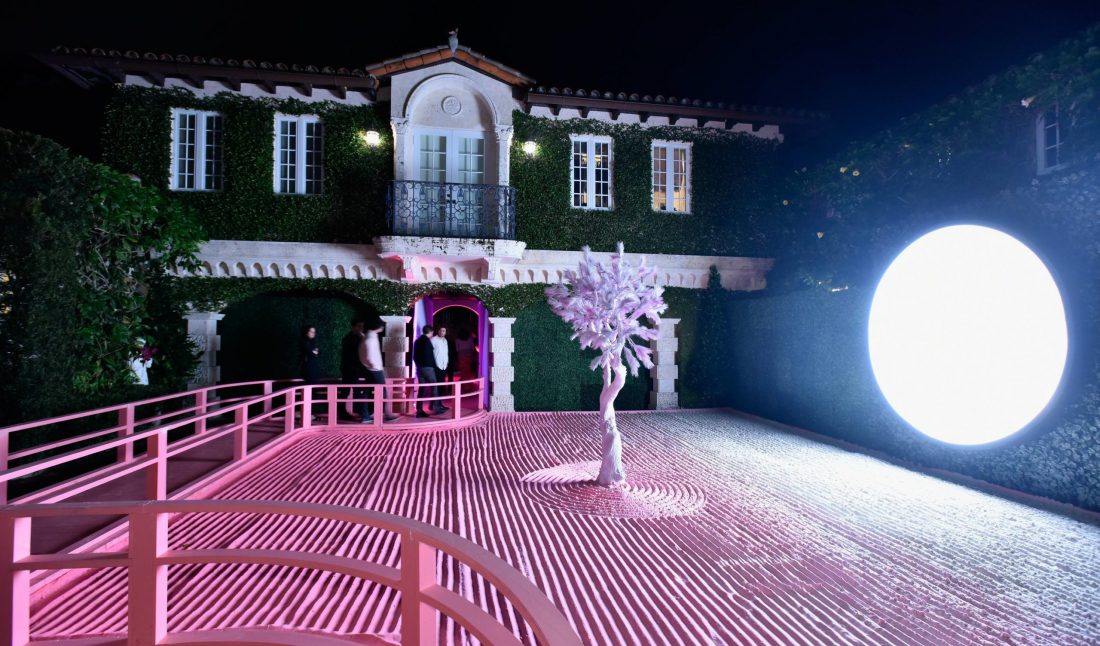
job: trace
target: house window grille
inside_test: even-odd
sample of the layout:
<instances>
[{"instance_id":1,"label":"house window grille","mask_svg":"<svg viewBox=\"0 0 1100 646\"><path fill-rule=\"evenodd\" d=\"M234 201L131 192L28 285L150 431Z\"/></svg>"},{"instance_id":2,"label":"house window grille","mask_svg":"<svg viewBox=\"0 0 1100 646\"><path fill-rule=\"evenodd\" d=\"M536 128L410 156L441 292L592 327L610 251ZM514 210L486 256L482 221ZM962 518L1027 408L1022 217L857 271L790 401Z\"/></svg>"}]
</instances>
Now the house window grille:
<instances>
[{"instance_id":1,"label":"house window grille","mask_svg":"<svg viewBox=\"0 0 1100 646\"><path fill-rule=\"evenodd\" d=\"M612 208L612 177L611 173L612 153L612 140L608 137L572 135L571 180L572 206L578 208L606 210Z\"/></svg>"},{"instance_id":2,"label":"house window grille","mask_svg":"<svg viewBox=\"0 0 1100 646\"><path fill-rule=\"evenodd\" d=\"M172 150L170 186L173 191L211 191L222 190L224 183L224 172L223 151L224 135L223 116L215 112L192 110L172 109Z\"/></svg>"},{"instance_id":3,"label":"house window grille","mask_svg":"<svg viewBox=\"0 0 1100 646\"><path fill-rule=\"evenodd\" d=\"M691 169L691 149L689 143L654 141L652 147L652 193L654 210L666 212L690 213Z\"/></svg>"},{"instance_id":4,"label":"house window grille","mask_svg":"<svg viewBox=\"0 0 1100 646\"><path fill-rule=\"evenodd\" d=\"M274 189L276 193L291 194L320 194L323 188L324 172L324 156L323 125L318 117L314 115L293 116L289 115L277 115L275 126L276 139L275 146L275 156Z\"/></svg>"}]
</instances>

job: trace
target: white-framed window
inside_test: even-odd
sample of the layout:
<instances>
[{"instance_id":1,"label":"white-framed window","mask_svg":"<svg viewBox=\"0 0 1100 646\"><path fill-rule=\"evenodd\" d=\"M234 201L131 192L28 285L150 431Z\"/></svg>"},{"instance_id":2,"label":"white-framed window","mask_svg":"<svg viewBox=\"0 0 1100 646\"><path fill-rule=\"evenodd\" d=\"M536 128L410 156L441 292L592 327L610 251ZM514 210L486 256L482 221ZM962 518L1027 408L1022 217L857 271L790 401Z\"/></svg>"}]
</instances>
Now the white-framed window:
<instances>
[{"instance_id":1,"label":"white-framed window","mask_svg":"<svg viewBox=\"0 0 1100 646\"><path fill-rule=\"evenodd\" d=\"M655 141L652 144L652 185L653 209L657 211L683 213L691 213L691 144L686 142Z\"/></svg>"},{"instance_id":2,"label":"white-framed window","mask_svg":"<svg viewBox=\"0 0 1100 646\"><path fill-rule=\"evenodd\" d=\"M1064 157L1063 136L1064 132L1061 122L1058 103L1056 102L1040 113L1036 123L1037 151L1037 170L1040 175L1060 168L1065 162Z\"/></svg>"},{"instance_id":3,"label":"white-framed window","mask_svg":"<svg viewBox=\"0 0 1100 646\"><path fill-rule=\"evenodd\" d=\"M174 108L172 112L172 131L170 189L180 191L211 191L222 190L224 183L223 145L224 141L224 118L219 112Z\"/></svg>"},{"instance_id":4,"label":"white-framed window","mask_svg":"<svg viewBox=\"0 0 1100 646\"><path fill-rule=\"evenodd\" d=\"M275 119L274 173L274 192L285 194L321 194L323 185L324 160L323 124L317 115L292 115L276 114Z\"/></svg>"},{"instance_id":5,"label":"white-framed window","mask_svg":"<svg viewBox=\"0 0 1100 646\"><path fill-rule=\"evenodd\" d=\"M572 204L574 208L607 210L612 208L612 138L605 136L583 135L570 135L572 151L570 169Z\"/></svg>"}]
</instances>

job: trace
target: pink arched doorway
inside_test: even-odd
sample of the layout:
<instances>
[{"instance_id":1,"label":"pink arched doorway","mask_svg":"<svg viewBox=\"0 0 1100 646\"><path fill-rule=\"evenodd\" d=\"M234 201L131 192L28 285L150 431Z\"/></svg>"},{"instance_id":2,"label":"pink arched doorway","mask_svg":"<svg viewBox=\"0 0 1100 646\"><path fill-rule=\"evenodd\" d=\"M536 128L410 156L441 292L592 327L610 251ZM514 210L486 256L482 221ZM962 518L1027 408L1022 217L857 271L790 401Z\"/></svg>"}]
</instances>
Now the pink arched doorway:
<instances>
[{"instance_id":1,"label":"pink arched doorway","mask_svg":"<svg viewBox=\"0 0 1100 646\"><path fill-rule=\"evenodd\" d=\"M431 294L421 298L412 306L410 328L410 346L420 334L424 325L445 325L448 329L448 337L456 342L452 347L452 358L461 366L470 371L464 378L485 377L486 383L482 405L487 408L489 400L488 376L489 372L489 325L486 307L477 297L466 295ZM455 345L473 348L475 354L468 362L458 355ZM408 356L411 368L410 374L416 374L411 351ZM460 337L464 337L462 343L458 343ZM459 378L456 370L455 379Z\"/></svg>"}]
</instances>

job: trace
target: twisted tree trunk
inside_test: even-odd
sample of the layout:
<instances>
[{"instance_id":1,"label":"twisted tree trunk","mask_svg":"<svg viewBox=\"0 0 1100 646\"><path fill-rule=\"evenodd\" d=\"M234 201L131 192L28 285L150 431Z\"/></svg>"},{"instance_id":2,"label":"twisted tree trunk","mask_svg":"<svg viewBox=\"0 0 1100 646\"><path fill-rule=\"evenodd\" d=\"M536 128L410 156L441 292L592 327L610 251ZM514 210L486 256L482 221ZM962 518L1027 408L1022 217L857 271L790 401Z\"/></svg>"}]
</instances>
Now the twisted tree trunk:
<instances>
[{"instance_id":1,"label":"twisted tree trunk","mask_svg":"<svg viewBox=\"0 0 1100 646\"><path fill-rule=\"evenodd\" d=\"M600 397L602 462L597 482L600 486L611 486L624 483L626 479L621 452L621 437L617 428L614 400L625 385L627 367L616 361L613 367L607 365L604 369L604 385Z\"/></svg>"}]
</instances>

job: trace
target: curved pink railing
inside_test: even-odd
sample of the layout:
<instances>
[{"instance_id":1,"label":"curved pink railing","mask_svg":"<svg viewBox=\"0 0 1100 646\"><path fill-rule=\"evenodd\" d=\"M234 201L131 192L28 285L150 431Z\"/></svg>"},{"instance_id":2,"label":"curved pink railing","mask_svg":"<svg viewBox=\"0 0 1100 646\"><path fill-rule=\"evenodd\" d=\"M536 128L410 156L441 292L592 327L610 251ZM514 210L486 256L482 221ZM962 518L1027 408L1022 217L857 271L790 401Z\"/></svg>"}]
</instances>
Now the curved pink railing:
<instances>
[{"instance_id":1,"label":"curved pink railing","mask_svg":"<svg viewBox=\"0 0 1100 646\"><path fill-rule=\"evenodd\" d=\"M375 410L417 402L418 383L392 379L388 385L346 384L303 385L297 382L277 391L277 380L226 384L0 428L0 504L7 501L7 484L15 479L106 451L116 450L116 463L26 495L0 511L0 639L10 636L9 644L26 644L29 636L30 572L123 566L130 569L130 644L187 643L323 644L349 642L336 637L241 630L166 635L165 568L171 563L274 563L342 572L394 587L402 592L403 644L436 644L434 610L451 617L485 644L519 644L515 637L486 612L434 582L435 550L442 551L470 566L500 590L528 622L541 644L571 646L580 642L562 615L535 586L499 558L454 534L412 520L375 512L295 503L236 501L167 501L167 459L226 436L232 436L232 463L244 460L249 456L248 433L251 426L280 417L284 434L315 427L310 417L316 403L325 407L328 425L336 425L338 406L354 401L373 401ZM343 520L393 531L401 536L401 570L327 555L277 551L218 550L167 551L167 518L172 513L246 512L292 515ZM73 551L48 555L31 555L31 519L60 516L124 516L128 519L129 547L127 552ZM116 425L9 453L12 434L103 415L118 416ZM146 503L59 503L73 496L144 470ZM463 419L462 401L473 397L475 411L480 414L485 379L433 384L450 389L450 393L418 400L450 400L454 422ZM179 410L137 418L140 408L187 398ZM10 468L10 461L29 458L94 440L98 442ZM339 398L339 390L371 389L370 398ZM259 389L259 394L218 398L219 390ZM376 414L370 428L387 428L383 415ZM170 432L187 428L192 433L170 442ZM145 455L134 454L137 442L145 442ZM117 643L106 637L93 643Z\"/></svg>"},{"instance_id":2,"label":"curved pink railing","mask_svg":"<svg viewBox=\"0 0 1100 646\"><path fill-rule=\"evenodd\" d=\"M57 502L143 469L148 471L147 497L156 500L163 499L163 461L228 435L233 435L233 461L248 457L248 429L259 423L280 418L285 433L313 428L312 413L316 405L325 407L321 426L336 426L340 406L349 403L371 401L377 410L417 404L419 384L395 379L385 386L370 384L328 384L307 386L298 381L271 380L224 384L85 411L0 428L0 504L7 502L9 481L110 450L118 452L114 465L71 479L18 499L23 503ZM9 451L12 435L69 422L92 419L103 415L114 416L116 422L108 427L53 441L13 452ZM451 418L437 420L443 424L463 420L463 402L473 400L476 413L481 413L485 379L477 379L428 385L449 389L450 393L418 400L445 400L451 404ZM173 403L186 400L178 410L138 418L138 411L144 407ZM85 443L92 440L101 441L11 468L11 462ZM382 429L401 425L385 421L384 415L376 415L368 428ZM241 389L259 390L258 394L218 397L219 391L237 391ZM189 436L170 442L168 433L179 429L190 430ZM141 440L148 443L144 457L135 457L134 445ZM340 393L355 395L353 389L370 391L367 398L339 397Z\"/></svg>"},{"instance_id":3,"label":"curved pink railing","mask_svg":"<svg viewBox=\"0 0 1100 646\"><path fill-rule=\"evenodd\" d=\"M485 610L436 582L437 551L449 555L486 579L516 608L542 646L580 646L580 639L563 615L533 583L497 556L459 536L421 522L384 513L331 506L287 502L211 500L37 505L11 505L0 510L0 637L17 646L29 643L31 571L123 567L128 569L128 644L252 643L279 644L363 643L334 636L327 639L314 634L236 629L192 634L167 632L167 569L168 565L261 563L324 570L365 579L401 591L402 646L434 646L439 640L436 611L454 620L482 643L492 646L520 646L520 639ZM399 536L400 568L334 555L278 550L220 549L168 550L168 517L172 515L196 513L252 513L295 516L348 522L393 532ZM129 519L129 542L127 552L34 555L30 553L32 519L67 515L95 516L124 515Z\"/></svg>"}]
</instances>

